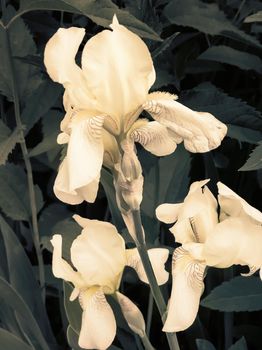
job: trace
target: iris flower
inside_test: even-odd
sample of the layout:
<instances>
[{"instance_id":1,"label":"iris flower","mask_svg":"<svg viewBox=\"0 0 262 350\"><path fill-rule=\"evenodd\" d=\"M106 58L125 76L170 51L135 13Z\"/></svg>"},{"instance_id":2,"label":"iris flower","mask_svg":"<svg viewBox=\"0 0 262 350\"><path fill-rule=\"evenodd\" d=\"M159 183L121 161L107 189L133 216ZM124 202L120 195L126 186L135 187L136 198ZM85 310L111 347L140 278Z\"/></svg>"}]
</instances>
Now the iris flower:
<instances>
[{"instance_id":1,"label":"iris flower","mask_svg":"<svg viewBox=\"0 0 262 350\"><path fill-rule=\"evenodd\" d=\"M249 276L262 267L262 213L253 207L222 183L218 183L220 212L219 219L217 212L218 203L206 185L209 180L203 180L192 184L188 194L183 203L175 204L162 204L156 209L157 218L166 223L176 222L170 230L174 235L177 242L183 244L174 251L172 262L172 288L167 317L163 330L167 332L182 331L189 327L194 321L198 311L200 298L204 289L204 279L207 265L221 268L225 268L235 264L248 265L250 269L250 273L242 275Z\"/></svg>"},{"instance_id":2,"label":"iris flower","mask_svg":"<svg viewBox=\"0 0 262 350\"><path fill-rule=\"evenodd\" d=\"M135 269L139 277L143 282L148 283L137 249L125 249L125 244L123 239L112 224L95 220L84 219L77 215L73 218L83 227L82 233L73 241L71 248L71 260L75 269L67 262L62 257L62 236L57 234L53 236L51 242L54 248L52 265L53 273L57 278L61 278L72 283L75 286L70 298L71 301L78 297L81 306L83 310L81 329L79 337L79 346L86 349L107 349L113 341L116 333L116 321L112 310L105 297L106 294L114 295L118 301L125 317L131 329L143 337L145 329L144 320L142 314L132 301L118 291L123 271L125 266L129 266ZM168 257L169 250L162 248L155 248L148 251L151 262L159 285L165 284L168 279L168 273L165 269L164 265Z\"/></svg>"},{"instance_id":3,"label":"iris flower","mask_svg":"<svg viewBox=\"0 0 262 350\"><path fill-rule=\"evenodd\" d=\"M158 156L162 156L170 154L175 150L178 143L184 142L185 148L191 152L207 152L219 146L227 131L226 126L209 113L197 112L190 109L175 101L177 96L162 92L148 93L155 80L155 71L150 53L146 45L138 36L119 24L115 15L110 26L112 30L104 30L91 38L84 44L81 60L81 67L75 63L75 58L86 31L82 28L72 27L67 29L61 28L54 34L48 42L45 49L44 60L49 76L55 81L63 85L65 89L64 96L64 106L66 114L61 124L61 132L58 137L58 143L68 143L66 156L60 166L54 187L54 192L59 199L67 203L74 204L80 203L84 200L92 203L96 197L102 164L113 167L115 163L119 163L120 145L123 140L140 143L150 152ZM147 111L155 121L138 118L143 110Z\"/></svg>"}]
</instances>

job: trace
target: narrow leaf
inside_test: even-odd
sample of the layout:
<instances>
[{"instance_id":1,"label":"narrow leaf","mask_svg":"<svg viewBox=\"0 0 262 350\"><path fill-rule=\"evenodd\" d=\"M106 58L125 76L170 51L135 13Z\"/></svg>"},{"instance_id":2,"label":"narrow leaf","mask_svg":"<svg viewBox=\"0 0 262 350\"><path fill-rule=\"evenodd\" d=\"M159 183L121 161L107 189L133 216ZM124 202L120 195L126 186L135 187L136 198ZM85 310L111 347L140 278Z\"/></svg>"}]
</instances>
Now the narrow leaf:
<instances>
[{"instance_id":1,"label":"narrow leaf","mask_svg":"<svg viewBox=\"0 0 262 350\"><path fill-rule=\"evenodd\" d=\"M262 22L262 11L258 11L258 12L245 18L244 22L247 23L258 22Z\"/></svg>"},{"instance_id":2,"label":"narrow leaf","mask_svg":"<svg viewBox=\"0 0 262 350\"><path fill-rule=\"evenodd\" d=\"M204 339L196 339L197 349L198 350L216 350L212 343Z\"/></svg>"},{"instance_id":3,"label":"narrow leaf","mask_svg":"<svg viewBox=\"0 0 262 350\"><path fill-rule=\"evenodd\" d=\"M202 300L201 305L211 309L228 312L251 311L255 311L262 310L262 284L260 279L256 277L236 277L229 281L223 283L219 286L213 289L209 295Z\"/></svg>"},{"instance_id":4,"label":"narrow leaf","mask_svg":"<svg viewBox=\"0 0 262 350\"><path fill-rule=\"evenodd\" d=\"M19 338L13 334L6 330L2 328L0 328L0 341L1 347L5 350L12 350L16 349L23 350L34 350L31 346L27 344Z\"/></svg>"},{"instance_id":5,"label":"narrow leaf","mask_svg":"<svg viewBox=\"0 0 262 350\"><path fill-rule=\"evenodd\" d=\"M73 287L68 283L64 281L63 288L64 286L64 304L66 312L67 317L70 325L77 334L79 334L80 333L82 316L82 310L78 300L78 297L76 300L72 301L69 300L71 294L73 290Z\"/></svg>"},{"instance_id":6,"label":"narrow leaf","mask_svg":"<svg viewBox=\"0 0 262 350\"><path fill-rule=\"evenodd\" d=\"M30 310L21 297L9 283L0 277L0 301L5 304L9 306L18 313L19 317L19 322L24 331L25 331L36 349L43 350L49 350L49 347L46 342L37 323L32 314Z\"/></svg>"},{"instance_id":7,"label":"narrow leaf","mask_svg":"<svg viewBox=\"0 0 262 350\"><path fill-rule=\"evenodd\" d=\"M249 158L245 164L238 170L240 171L248 171L257 170L262 168L262 140L257 147L253 150Z\"/></svg>"}]
</instances>

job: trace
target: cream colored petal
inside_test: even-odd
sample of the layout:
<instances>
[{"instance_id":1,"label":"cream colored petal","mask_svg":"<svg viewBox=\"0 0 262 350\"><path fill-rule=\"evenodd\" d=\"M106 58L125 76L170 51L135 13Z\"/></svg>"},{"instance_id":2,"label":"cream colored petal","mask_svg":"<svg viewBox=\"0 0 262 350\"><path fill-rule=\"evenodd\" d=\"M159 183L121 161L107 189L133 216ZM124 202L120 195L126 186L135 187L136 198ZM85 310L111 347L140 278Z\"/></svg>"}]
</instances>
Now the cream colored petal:
<instances>
[{"instance_id":1,"label":"cream colored petal","mask_svg":"<svg viewBox=\"0 0 262 350\"><path fill-rule=\"evenodd\" d=\"M107 302L105 296L100 289L92 294L88 293L82 296L82 300L84 308L82 316L82 321L78 344L81 348L86 349L91 349L106 350L112 343L115 337L116 333L116 323L115 318L113 312L111 308Z\"/></svg>"},{"instance_id":2,"label":"cream colored petal","mask_svg":"<svg viewBox=\"0 0 262 350\"><path fill-rule=\"evenodd\" d=\"M78 287L82 287L84 284L84 282L78 272L73 270L73 269L62 257L62 236L57 234L55 234L50 241L54 249L53 248L52 265L52 270L55 277L65 279L63 280L68 281L74 284L74 286Z\"/></svg>"},{"instance_id":3,"label":"cream colored petal","mask_svg":"<svg viewBox=\"0 0 262 350\"><path fill-rule=\"evenodd\" d=\"M158 283L158 285L162 285L166 283L169 277L169 273L165 269L165 264L168 258L169 254L168 249L162 248L154 248L148 250L148 255ZM138 252L136 248L132 249L128 249L126 252L126 265L131 267L136 270L137 273L140 280L146 283L149 283L146 274L141 260Z\"/></svg>"},{"instance_id":4,"label":"cream colored petal","mask_svg":"<svg viewBox=\"0 0 262 350\"><path fill-rule=\"evenodd\" d=\"M127 297L121 293L116 291L116 295L122 311L125 318L131 330L137 334L142 338L145 334L145 322L142 314L138 307Z\"/></svg>"},{"instance_id":5,"label":"cream colored petal","mask_svg":"<svg viewBox=\"0 0 262 350\"><path fill-rule=\"evenodd\" d=\"M92 181L85 186L78 188L76 191L84 200L90 203L94 203L96 199L99 186L100 174L100 172L97 177Z\"/></svg>"},{"instance_id":6,"label":"cream colored petal","mask_svg":"<svg viewBox=\"0 0 262 350\"><path fill-rule=\"evenodd\" d=\"M69 177L68 164L68 160L66 156L59 167L58 173L56 178L55 181L53 189L55 194L58 199L65 203L69 204L74 205L82 203L84 199L77 191L69 189Z\"/></svg>"},{"instance_id":7,"label":"cream colored petal","mask_svg":"<svg viewBox=\"0 0 262 350\"><path fill-rule=\"evenodd\" d=\"M104 151L103 164L107 167L111 169L113 169L115 164L119 162L121 157L118 144L115 137L111 134L105 130L103 130L102 137L103 137Z\"/></svg>"},{"instance_id":8,"label":"cream colored petal","mask_svg":"<svg viewBox=\"0 0 262 350\"><path fill-rule=\"evenodd\" d=\"M167 128L159 123L155 121L153 122L148 122L147 124L135 129L131 132L130 136L135 142L139 142L146 150L157 156L163 156L168 155L174 152L177 146L177 145L173 139L170 135Z\"/></svg>"},{"instance_id":9,"label":"cream colored petal","mask_svg":"<svg viewBox=\"0 0 262 350\"><path fill-rule=\"evenodd\" d=\"M46 45L44 55L44 62L48 73L52 80L61 84L65 84L79 78L78 77L81 73L81 69L77 66L75 62L75 58L76 54L85 34L85 29L76 27L72 27L67 29L63 28L59 28L57 32L53 35Z\"/></svg>"},{"instance_id":10,"label":"cream colored petal","mask_svg":"<svg viewBox=\"0 0 262 350\"><path fill-rule=\"evenodd\" d=\"M125 244L123 238L118 233L115 227L109 223L96 220L90 220L81 233L73 242L71 248L71 261L89 285L96 285L105 287L104 292L113 293L118 287L125 264Z\"/></svg>"},{"instance_id":11,"label":"cream colored petal","mask_svg":"<svg viewBox=\"0 0 262 350\"><path fill-rule=\"evenodd\" d=\"M175 222L177 220L179 213L179 211L182 205L181 203L173 204L169 203L165 203L160 205L156 208L156 217L161 221L168 224Z\"/></svg>"},{"instance_id":12,"label":"cream colored petal","mask_svg":"<svg viewBox=\"0 0 262 350\"><path fill-rule=\"evenodd\" d=\"M71 128L72 128L70 139L67 152L69 183L69 188L71 191L85 186L95 180L99 176L103 160L103 153L104 153L102 136L102 128L104 117L98 116L90 118L83 113L79 113L75 118Z\"/></svg>"},{"instance_id":13,"label":"cream colored petal","mask_svg":"<svg viewBox=\"0 0 262 350\"><path fill-rule=\"evenodd\" d=\"M199 231L197 231L195 227L192 224L192 219L185 219L177 221L170 229L170 232L174 235L175 239L176 242L179 243L183 244L193 242L197 242L198 238Z\"/></svg>"},{"instance_id":14,"label":"cream colored petal","mask_svg":"<svg viewBox=\"0 0 262 350\"><path fill-rule=\"evenodd\" d=\"M220 205L223 212L230 216L237 216L246 215L251 218L254 222L255 223L262 223L262 213L258 210L250 205L242 198L233 191L228 187L219 181L217 184L219 193L218 199Z\"/></svg>"},{"instance_id":15,"label":"cream colored petal","mask_svg":"<svg viewBox=\"0 0 262 350\"><path fill-rule=\"evenodd\" d=\"M144 109L150 113L153 118L173 131L177 135L183 138L185 147L189 151L194 153L198 152L203 153L218 147L225 136L227 131L227 127L212 115L208 113L198 112L192 110L183 105L178 102L171 100L164 99L162 100L153 100L146 102L143 106Z\"/></svg>"},{"instance_id":16,"label":"cream colored petal","mask_svg":"<svg viewBox=\"0 0 262 350\"><path fill-rule=\"evenodd\" d=\"M116 120L119 127L122 118L134 111L145 101L148 91L155 79L155 73L151 57L148 49L144 42L135 34L114 21L111 27L113 31L105 30L94 36L88 41L84 48L82 58L82 66L89 88L92 92L97 100L101 110L105 112ZM114 132L119 133L120 129Z\"/></svg>"},{"instance_id":17,"label":"cream colored petal","mask_svg":"<svg viewBox=\"0 0 262 350\"><path fill-rule=\"evenodd\" d=\"M204 289L204 284L203 282L205 269L205 265L193 259L188 253L188 252L181 247L179 247L174 252L172 264L172 287L171 296L169 301L167 318L162 331L169 332L175 332L182 331L191 326L195 319L198 311L200 298Z\"/></svg>"},{"instance_id":18,"label":"cream colored petal","mask_svg":"<svg viewBox=\"0 0 262 350\"><path fill-rule=\"evenodd\" d=\"M228 267L234 264L247 265L253 270L260 268L262 265L262 226L253 224L245 218L240 217L238 218L229 218L218 224L210 235L203 248L203 256L207 265L222 268Z\"/></svg>"},{"instance_id":19,"label":"cream colored petal","mask_svg":"<svg viewBox=\"0 0 262 350\"><path fill-rule=\"evenodd\" d=\"M70 137L67 133L61 132L63 133L58 134L57 139L57 143L60 144L67 144L69 141Z\"/></svg>"},{"instance_id":20,"label":"cream colored petal","mask_svg":"<svg viewBox=\"0 0 262 350\"><path fill-rule=\"evenodd\" d=\"M84 228L89 224L91 220L87 218L82 217L79 215L75 214L74 213L73 218L82 228Z\"/></svg>"}]
</instances>

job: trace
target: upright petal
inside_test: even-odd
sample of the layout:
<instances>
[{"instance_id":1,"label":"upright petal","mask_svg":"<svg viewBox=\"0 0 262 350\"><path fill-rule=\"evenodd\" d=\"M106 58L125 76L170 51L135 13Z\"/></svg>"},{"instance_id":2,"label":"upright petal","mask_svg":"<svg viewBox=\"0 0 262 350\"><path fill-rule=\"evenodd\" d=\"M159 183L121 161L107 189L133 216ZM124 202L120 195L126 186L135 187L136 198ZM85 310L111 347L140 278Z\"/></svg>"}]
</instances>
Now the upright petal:
<instances>
[{"instance_id":1,"label":"upright petal","mask_svg":"<svg viewBox=\"0 0 262 350\"><path fill-rule=\"evenodd\" d=\"M84 47L82 58L82 66L90 90L92 91L100 106L101 111L105 112L115 119L119 127L122 118L142 105L145 100L148 91L155 79L155 74L151 57L148 49L144 42L136 35L118 23L115 17L111 27L114 30L105 30L91 38ZM120 128L114 132L118 135Z\"/></svg>"},{"instance_id":2,"label":"upright petal","mask_svg":"<svg viewBox=\"0 0 262 350\"><path fill-rule=\"evenodd\" d=\"M65 279L63 280L71 282L73 283L75 287L79 288L83 287L84 283L79 273L73 270L73 269L62 257L62 236L57 234L55 235L54 235L50 241L53 246L52 266L52 270L55 277Z\"/></svg>"},{"instance_id":3,"label":"upright petal","mask_svg":"<svg viewBox=\"0 0 262 350\"><path fill-rule=\"evenodd\" d=\"M158 285L162 285L166 283L169 277L169 273L165 269L165 264L168 258L169 254L168 249L162 248L154 248L148 250L148 254ZM126 252L126 265L134 268L137 273L140 280L146 283L149 283L146 274L141 260L138 252L136 248L132 249L128 249Z\"/></svg>"},{"instance_id":4,"label":"upright petal","mask_svg":"<svg viewBox=\"0 0 262 350\"><path fill-rule=\"evenodd\" d=\"M190 109L176 101L168 99L158 99L156 100L150 100L143 105L143 108L150 113L153 118L174 132L178 136L182 138L186 149L193 153L200 152L200 153L207 152L219 146L227 131L227 127L213 116L209 113L197 112Z\"/></svg>"},{"instance_id":5,"label":"upright petal","mask_svg":"<svg viewBox=\"0 0 262 350\"><path fill-rule=\"evenodd\" d=\"M85 186L95 180L99 176L103 160L103 151L104 153L102 134L102 128L104 117L99 116L93 117L88 117L83 111L75 116L71 126L71 134L67 152L68 164L69 188L71 191Z\"/></svg>"},{"instance_id":6,"label":"upright petal","mask_svg":"<svg viewBox=\"0 0 262 350\"><path fill-rule=\"evenodd\" d=\"M116 333L116 323L115 318L113 312L111 308L107 302L105 296L100 289L93 292L94 293L87 292L81 295L81 303L83 308L82 321L80 333L78 342L80 347L86 349L91 349L106 350L112 343L115 337Z\"/></svg>"},{"instance_id":7,"label":"upright petal","mask_svg":"<svg viewBox=\"0 0 262 350\"><path fill-rule=\"evenodd\" d=\"M258 210L250 205L242 198L233 191L228 187L219 181L217 184L219 193L218 197L219 203L223 212L230 216L235 216L233 217L244 215L249 217L254 223L261 224L262 222L262 213Z\"/></svg>"},{"instance_id":8,"label":"upright petal","mask_svg":"<svg viewBox=\"0 0 262 350\"><path fill-rule=\"evenodd\" d=\"M228 267L234 264L247 265L254 271L262 266L262 226L253 224L246 217L233 217L225 220L217 225L204 245L202 253L203 256L207 265L222 268Z\"/></svg>"},{"instance_id":9,"label":"upright petal","mask_svg":"<svg viewBox=\"0 0 262 350\"><path fill-rule=\"evenodd\" d=\"M174 140L170 135L168 129L163 125L155 121L153 122L147 122L142 125L137 127L134 125L130 134L130 136L135 142L139 142L146 150L157 156L163 156L168 155L174 152L177 146L176 142Z\"/></svg>"},{"instance_id":10,"label":"upright petal","mask_svg":"<svg viewBox=\"0 0 262 350\"><path fill-rule=\"evenodd\" d=\"M142 338L145 334L145 322L142 314L138 307L127 297L121 293L116 291L116 295L122 311L125 318L128 324L132 331L139 335Z\"/></svg>"},{"instance_id":11,"label":"upright petal","mask_svg":"<svg viewBox=\"0 0 262 350\"><path fill-rule=\"evenodd\" d=\"M187 251L180 247L174 251L172 266L172 289L171 296L169 301L167 318L162 331L169 332L175 332L182 331L191 326L195 319L198 311L200 298L204 289L204 284L203 282L205 269L205 265L191 258Z\"/></svg>"},{"instance_id":12,"label":"upright petal","mask_svg":"<svg viewBox=\"0 0 262 350\"><path fill-rule=\"evenodd\" d=\"M118 288L120 280L125 264L125 244L123 238L118 233L115 227L109 223L96 220L90 220L81 233L73 242L71 248L71 261L84 278L88 285L94 285L103 286L106 293L113 293Z\"/></svg>"}]
</instances>

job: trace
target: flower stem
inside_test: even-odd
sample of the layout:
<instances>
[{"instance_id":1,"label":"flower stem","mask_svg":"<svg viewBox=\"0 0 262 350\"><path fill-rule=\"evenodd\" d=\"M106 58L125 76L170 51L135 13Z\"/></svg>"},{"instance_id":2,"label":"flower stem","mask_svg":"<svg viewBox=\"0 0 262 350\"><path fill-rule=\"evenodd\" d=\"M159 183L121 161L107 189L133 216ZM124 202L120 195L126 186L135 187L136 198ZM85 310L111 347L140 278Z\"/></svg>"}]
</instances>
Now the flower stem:
<instances>
[{"instance_id":1,"label":"flower stem","mask_svg":"<svg viewBox=\"0 0 262 350\"><path fill-rule=\"evenodd\" d=\"M144 346L145 350L155 350L155 349L150 342L146 334L145 333L144 337L141 337L141 340Z\"/></svg>"},{"instance_id":2,"label":"flower stem","mask_svg":"<svg viewBox=\"0 0 262 350\"><path fill-rule=\"evenodd\" d=\"M166 312L167 310L165 302L155 276L148 254L146 244L144 238L143 229L141 219L140 210L131 210L131 215L133 222L137 239L136 242L137 247L144 269L148 279L151 290L153 296L157 306L163 322L164 324L166 317ZM176 335L175 333L166 333L167 339L171 350L180 350Z\"/></svg>"},{"instance_id":3,"label":"flower stem","mask_svg":"<svg viewBox=\"0 0 262 350\"><path fill-rule=\"evenodd\" d=\"M32 227L33 239L37 257L39 269L39 279L40 285L43 301L45 301L45 285L44 266L42 254L40 246L39 234L37 218L36 198L33 180L33 175L32 168L26 144L25 139L20 113L19 97L17 87L15 76L15 70L13 65L11 47L8 31L6 28L5 33L6 50L8 57L8 62L11 79L12 91L14 106L16 124L20 132L21 136L20 145L22 152L25 164L28 185L31 213ZM4 14L5 9L6 8L2 7L2 13Z\"/></svg>"}]
</instances>

